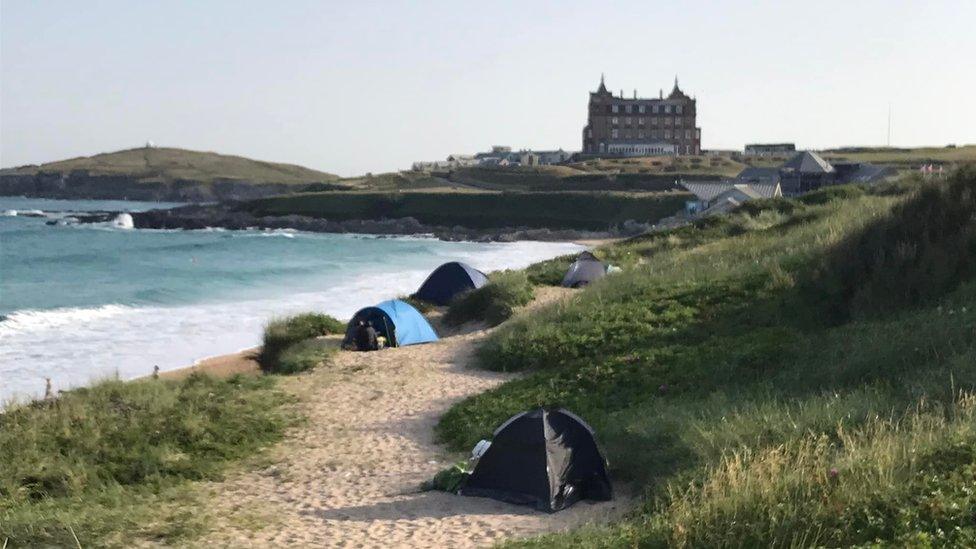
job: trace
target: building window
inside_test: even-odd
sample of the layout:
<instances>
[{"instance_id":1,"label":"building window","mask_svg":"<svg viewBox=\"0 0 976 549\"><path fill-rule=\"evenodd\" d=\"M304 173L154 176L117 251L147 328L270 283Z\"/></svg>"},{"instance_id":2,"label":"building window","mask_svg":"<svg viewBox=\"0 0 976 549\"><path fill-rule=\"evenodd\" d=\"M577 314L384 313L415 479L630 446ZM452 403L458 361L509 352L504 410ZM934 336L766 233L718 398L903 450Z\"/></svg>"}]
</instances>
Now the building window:
<instances>
[{"instance_id":1,"label":"building window","mask_svg":"<svg viewBox=\"0 0 976 549\"><path fill-rule=\"evenodd\" d=\"M643 117L639 117L638 119L638 123L641 127L642 126L645 124L645 118Z\"/></svg>"},{"instance_id":2,"label":"building window","mask_svg":"<svg viewBox=\"0 0 976 549\"><path fill-rule=\"evenodd\" d=\"M656 117L652 117L651 122L653 126L657 126L658 124L658 120L660 120Z\"/></svg>"},{"instance_id":3,"label":"building window","mask_svg":"<svg viewBox=\"0 0 976 549\"><path fill-rule=\"evenodd\" d=\"M587 131L587 135L589 138L593 138L592 129L588 129Z\"/></svg>"},{"instance_id":4,"label":"building window","mask_svg":"<svg viewBox=\"0 0 976 549\"><path fill-rule=\"evenodd\" d=\"M691 139L691 130L685 130L685 139Z\"/></svg>"},{"instance_id":5,"label":"building window","mask_svg":"<svg viewBox=\"0 0 976 549\"><path fill-rule=\"evenodd\" d=\"M618 125L619 122L618 117L613 117L611 120L612 125Z\"/></svg>"},{"instance_id":6,"label":"building window","mask_svg":"<svg viewBox=\"0 0 976 549\"><path fill-rule=\"evenodd\" d=\"M664 121L666 126L671 126L672 120L670 117L668 117L664 119Z\"/></svg>"},{"instance_id":7,"label":"building window","mask_svg":"<svg viewBox=\"0 0 976 549\"><path fill-rule=\"evenodd\" d=\"M650 133L652 133L652 138L654 139L658 139L660 135L660 133L658 130L654 130Z\"/></svg>"},{"instance_id":8,"label":"building window","mask_svg":"<svg viewBox=\"0 0 976 549\"><path fill-rule=\"evenodd\" d=\"M630 139L631 137L631 133L629 132L625 132L625 136L624 134L625 139Z\"/></svg>"},{"instance_id":9,"label":"building window","mask_svg":"<svg viewBox=\"0 0 976 549\"><path fill-rule=\"evenodd\" d=\"M640 139L644 139L644 133L645 132L641 131L639 132L638 133L638 138Z\"/></svg>"},{"instance_id":10,"label":"building window","mask_svg":"<svg viewBox=\"0 0 976 549\"><path fill-rule=\"evenodd\" d=\"M664 134L664 138L666 139L670 139L671 137L671 131L669 130L665 130Z\"/></svg>"},{"instance_id":11,"label":"building window","mask_svg":"<svg viewBox=\"0 0 976 549\"><path fill-rule=\"evenodd\" d=\"M643 105L639 105L639 113L645 113L645 106Z\"/></svg>"},{"instance_id":12,"label":"building window","mask_svg":"<svg viewBox=\"0 0 976 549\"><path fill-rule=\"evenodd\" d=\"M625 112L629 114L630 113L632 112L632 106L628 104L628 105L625 106Z\"/></svg>"},{"instance_id":13,"label":"building window","mask_svg":"<svg viewBox=\"0 0 976 549\"><path fill-rule=\"evenodd\" d=\"M630 126L632 122L632 121L631 117L626 117L625 120L625 125Z\"/></svg>"},{"instance_id":14,"label":"building window","mask_svg":"<svg viewBox=\"0 0 976 549\"><path fill-rule=\"evenodd\" d=\"M682 120L679 116L679 118L675 118L674 122L675 126L681 126L682 124Z\"/></svg>"},{"instance_id":15,"label":"building window","mask_svg":"<svg viewBox=\"0 0 976 549\"><path fill-rule=\"evenodd\" d=\"M619 133L617 129L613 129L611 132L611 138L616 139L619 137Z\"/></svg>"},{"instance_id":16,"label":"building window","mask_svg":"<svg viewBox=\"0 0 976 549\"><path fill-rule=\"evenodd\" d=\"M615 104L615 105L612 106L612 112L614 113L618 113L619 111L619 106Z\"/></svg>"},{"instance_id":17,"label":"building window","mask_svg":"<svg viewBox=\"0 0 976 549\"><path fill-rule=\"evenodd\" d=\"M677 105L675 108L676 113L678 114L682 114L682 107L681 105Z\"/></svg>"},{"instance_id":18,"label":"building window","mask_svg":"<svg viewBox=\"0 0 976 549\"><path fill-rule=\"evenodd\" d=\"M671 105L665 105L665 111L666 113L670 113L672 112L672 108Z\"/></svg>"},{"instance_id":19,"label":"building window","mask_svg":"<svg viewBox=\"0 0 976 549\"><path fill-rule=\"evenodd\" d=\"M653 105L652 108L652 113L657 114L659 111L659 106L657 105Z\"/></svg>"}]
</instances>

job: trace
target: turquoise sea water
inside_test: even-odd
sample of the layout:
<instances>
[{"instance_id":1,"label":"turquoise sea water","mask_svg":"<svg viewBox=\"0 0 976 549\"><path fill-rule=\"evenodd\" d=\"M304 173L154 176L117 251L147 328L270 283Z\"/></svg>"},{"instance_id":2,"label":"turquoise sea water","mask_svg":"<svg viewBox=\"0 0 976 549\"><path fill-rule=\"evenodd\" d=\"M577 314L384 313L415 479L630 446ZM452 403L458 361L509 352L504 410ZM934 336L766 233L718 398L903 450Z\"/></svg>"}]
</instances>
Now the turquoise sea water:
<instances>
[{"instance_id":1,"label":"turquoise sea water","mask_svg":"<svg viewBox=\"0 0 976 549\"><path fill-rule=\"evenodd\" d=\"M414 291L430 270L444 262L459 259L485 271L522 267L538 260L580 250L570 243L452 243L424 238L385 238L357 235L314 234L289 231L170 231L121 229L109 223L96 225L47 225L71 211L114 210L133 211L170 205L106 201L69 201L0 197L0 400L42 394L46 376L51 378L55 389L80 385L105 376L136 377L150 373L155 364L164 370L186 366L201 358L235 351L258 344L262 326L272 317L308 310L320 310L345 319L362 306ZM26 217L30 213L44 212L45 217Z\"/></svg>"}]
</instances>

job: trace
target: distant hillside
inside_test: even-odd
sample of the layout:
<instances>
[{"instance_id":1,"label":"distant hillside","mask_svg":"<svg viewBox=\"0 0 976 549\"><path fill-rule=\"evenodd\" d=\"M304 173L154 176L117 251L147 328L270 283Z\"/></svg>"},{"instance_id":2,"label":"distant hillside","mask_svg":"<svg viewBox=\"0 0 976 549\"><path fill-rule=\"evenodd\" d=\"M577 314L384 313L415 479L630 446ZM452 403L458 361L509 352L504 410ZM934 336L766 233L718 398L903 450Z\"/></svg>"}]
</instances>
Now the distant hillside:
<instances>
[{"instance_id":1,"label":"distant hillside","mask_svg":"<svg viewBox=\"0 0 976 549\"><path fill-rule=\"evenodd\" d=\"M173 148L154 148L145 147L70 159L4 170L2 175L17 174L57 173L66 174L81 170L93 175L126 176L148 182L181 180L186 181L210 183L216 180L237 180L255 183L274 183L303 184L336 181L338 176L296 165L261 161L235 156Z\"/></svg>"},{"instance_id":2,"label":"distant hillside","mask_svg":"<svg viewBox=\"0 0 976 549\"><path fill-rule=\"evenodd\" d=\"M260 161L242 157L172 148L145 147L22 167L0 170L0 195L20 195L40 197L158 200L196 202L245 199L310 190L336 190L348 187L338 183L339 176L295 165Z\"/></svg>"},{"instance_id":3,"label":"distant hillside","mask_svg":"<svg viewBox=\"0 0 976 549\"><path fill-rule=\"evenodd\" d=\"M595 191L658 192L676 189L676 181L683 179L717 179L735 176L747 166L743 163L724 157L689 156L685 157L658 157L594 159L562 165L494 167L486 166L456 168L446 172L429 173L410 171L372 175L340 180L338 184L372 190L397 190L402 191L421 190L463 191L468 190L549 192L554 191Z\"/></svg>"},{"instance_id":4,"label":"distant hillside","mask_svg":"<svg viewBox=\"0 0 976 549\"><path fill-rule=\"evenodd\" d=\"M929 164L942 165L949 168L962 164L976 162L976 145L962 145L958 146L906 148L884 147L843 147L816 151L829 162L861 162L877 164L903 170L914 170L920 166ZM788 154L760 157L745 157L737 153L732 156L735 160L754 166L779 166L794 155Z\"/></svg>"}]
</instances>

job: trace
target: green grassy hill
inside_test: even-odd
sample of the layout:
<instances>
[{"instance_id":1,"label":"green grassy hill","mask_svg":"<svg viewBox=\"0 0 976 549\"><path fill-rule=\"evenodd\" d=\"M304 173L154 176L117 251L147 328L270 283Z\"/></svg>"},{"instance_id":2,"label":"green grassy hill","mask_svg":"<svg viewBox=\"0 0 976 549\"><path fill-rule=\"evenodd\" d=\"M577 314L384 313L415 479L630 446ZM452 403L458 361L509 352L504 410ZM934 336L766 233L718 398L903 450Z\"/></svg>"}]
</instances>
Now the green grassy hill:
<instances>
[{"instance_id":1,"label":"green grassy hill","mask_svg":"<svg viewBox=\"0 0 976 549\"><path fill-rule=\"evenodd\" d=\"M335 175L289 164L266 162L235 156L173 148L149 148L145 147L47 163L37 166L28 166L4 170L3 175L19 174L56 173L68 174L74 171L86 171L91 175L127 176L144 182L185 181L208 183L221 179L245 181L253 183L272 183L301 184L333 182L340 178Z\"/></svg>"},{"instance_id":2,"label":"green grassy hill","mask_svg":"<svg viewBox=\"0 0 976 549\"><path fill-rule=\"evenodd\" d=\"M335 220L397 218L412 217L425 224L483 229L522 226L533 228L603 230L630 220L646 223L653 223L680 210L689 195L685 193L587 193L565 192L533 193L463 192L442 193L434 192L379 193L343 192L303 193L251 201L239 207L258 215L287 215L296 214Z\"/></svg>"},{"instance_id":3,"label":"green grassy hill","mask_svg":"<svg viewBox=\"0 0 976 549\"><path fill-rule=\"evenodd\" d=\"M525 372L522 378L457 404L442 418L437 432L453 449L467 450L512 414L536 406L566 406L594 425L617 480L632 482L645 495L636 513L619 523L512 544L537 547L640 547L976 546L976 188L976 169L968 168L948 182L914 183L873 188L835 187L794 200L755 201L731 215L665 233L642 236L597 252L626 270L579 292L574 298L502 326L478 351L479 364L486 369ZM569 261L565 257L529 269L532 281L556 283Z\"/></svg>"}]
</instances>

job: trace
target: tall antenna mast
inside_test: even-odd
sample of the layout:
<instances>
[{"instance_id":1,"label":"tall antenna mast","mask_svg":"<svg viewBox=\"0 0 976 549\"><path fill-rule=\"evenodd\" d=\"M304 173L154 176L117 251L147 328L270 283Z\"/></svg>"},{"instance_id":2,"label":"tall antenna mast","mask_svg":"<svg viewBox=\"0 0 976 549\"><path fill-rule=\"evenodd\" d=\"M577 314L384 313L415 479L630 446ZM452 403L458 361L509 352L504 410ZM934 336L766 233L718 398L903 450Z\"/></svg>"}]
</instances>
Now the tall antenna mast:
<instances>
[{"instance_id":1,"label":"tall antenna mast","mask_svg":"<svg viewBox=\"0 0 976 549\"><path fill-rule=\"evenodd\" d=\"M889 101L888 109L888 113L887 134L887 142L886 146L890 148L891 144L890 138L891 136L891 105Z\"/></svg>"}]
</instances>

